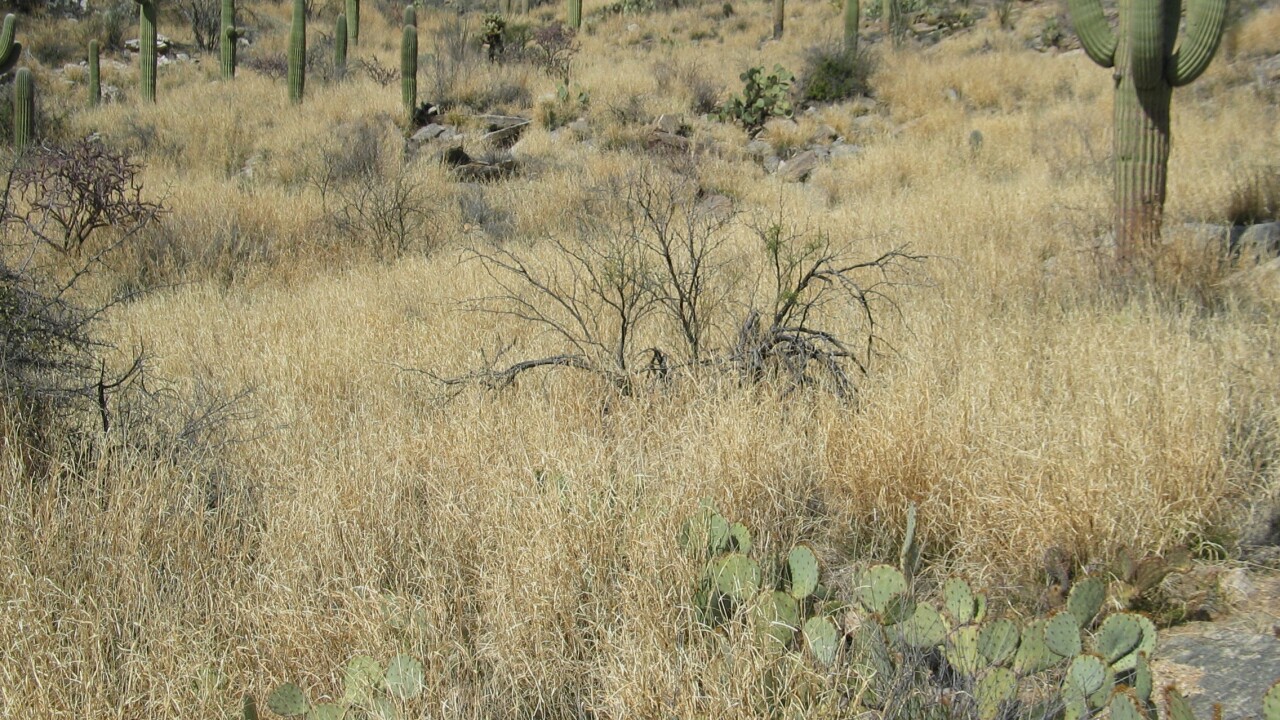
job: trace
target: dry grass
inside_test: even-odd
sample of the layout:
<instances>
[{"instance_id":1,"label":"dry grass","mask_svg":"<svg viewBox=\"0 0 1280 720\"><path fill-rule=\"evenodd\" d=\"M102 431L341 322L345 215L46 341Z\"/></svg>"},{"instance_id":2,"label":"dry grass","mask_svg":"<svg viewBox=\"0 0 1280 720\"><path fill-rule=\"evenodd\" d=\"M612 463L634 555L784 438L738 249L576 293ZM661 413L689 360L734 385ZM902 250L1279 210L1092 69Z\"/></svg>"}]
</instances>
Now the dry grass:
<instances>
[{"instance_id":1,"label":"dry grass","mask_svg":"<svg viewBox=\"0 0 1280 720\"><path fill-rule=\"evenodd\" d=\"M791 2L784 41L767 43L770 7L740 2L727 20L710 4L668 14L593 18L572 76L590 95L591 144L535 127L515 150L525 172L497 186L458 188L428 161L405 167L429 192L434 239L398 257L382 257L336 232L316 175L362 126L379 141L382 171L398 166L399 91L357 75L341 83L311 83L303 106L289 106L284 86L245 70L232 86L213 80L217 63L164 68L156 107L125 103L65 117L68 134L96 130L147 161L148 183L173 211L162 228L115 266L116 281L165 287L111 314L105 335L125 345L141 340L177 399L248 393L214 439L174 440L179 405L81 449L75 434L33 451L16 409L0 416L0 716L78 718L222 717L287 678L331 694L350 655L414 652L428 664L428 691L417 708L431 717L714 717L766 715L757 697L770 664L733 638L726 652L695 627L689 586L697 572L673 538L703 497L752 528L765 558L804 538L816 544L837 587L856 564L893 558L908 502L920 504L929 580L963 571L1007 598L1034 596L1047 547L1062 548L1082 563L1106 560L1123 544L1146 550L1229 541L1241 510L1275 484L1280 397L1275 296L1222 280L1233 268L1205 268L1190 253L1152 280L1114 278L1090 248L1108 223L1110 75L1078 55L1038 55L987 24L932 49L892 52L878 67L876 108L822 108L776 142L793 145L826 123L863 149L821 167L805 186L781 186L739 152L746 136L691 112L709 82L728 96L749 64L800 66L804 51L839 25L829 2ZM481 266L459 260L498 226L505 242L554 263L546 237L571 231L592 189L641 165L637 126L664 112L684 113L696 138L724 149L675 166L747 213L773 209L850 240L863 256L905 243L932 257L922 284L896 291L901 315L888 329L899 352L876 365L855 407L823 394L707 377L625 397L598 379L568 371L526 376L502 393L469 388L448 402L418 367L452 375L477 367L503 341L530 355L559 350L553 338L510 318L471 314L459 301L495 292ZM1169 222L1222 218L1243 164L1280 162L1280 120L1251 89L1219 82L1206 95L1176 97ZM480 98L496 83L515 83L534 101L556 90L544 73L480 64L458 85L460 94ZM396 67L395 30L368 9L359 52ZM743 271L736 298L755 288L755 235L736 225L725 248ZM1273 9L1240 30L1241 54L1265 50ZM421 11L425 54L446 15ZM388 606L417 618L399 630L388 622ZM259 4L255 10L280 22L288 7ZM262 52L283 50L280 34L262 36ZM713 26L715 36L691 42L688 28ZM329 31L327 8L312 27Z\"/></svg>"}]
</instances>

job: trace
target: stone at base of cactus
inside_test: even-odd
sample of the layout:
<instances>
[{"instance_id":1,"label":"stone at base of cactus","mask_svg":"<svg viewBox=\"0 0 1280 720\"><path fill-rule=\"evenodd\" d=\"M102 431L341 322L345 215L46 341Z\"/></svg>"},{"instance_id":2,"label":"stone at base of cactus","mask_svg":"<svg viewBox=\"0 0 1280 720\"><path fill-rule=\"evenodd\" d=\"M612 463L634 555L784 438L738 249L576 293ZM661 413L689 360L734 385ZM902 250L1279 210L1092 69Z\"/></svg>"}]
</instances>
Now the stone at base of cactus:
<instances>
[{"instance_id":1,"label":"stone at base of cactus","mask_svg":"<svg viewBox=\"0 0 1280 720\"><path fill-rule=\"evenodd\" d=\"M13 117L14 145L19 150L24 150L31 145L34 135L35 112L34 108L35 93L32 75L28 68L20 68L17 72L14 80L13 101Z\"/></svg>"}]
</instances>

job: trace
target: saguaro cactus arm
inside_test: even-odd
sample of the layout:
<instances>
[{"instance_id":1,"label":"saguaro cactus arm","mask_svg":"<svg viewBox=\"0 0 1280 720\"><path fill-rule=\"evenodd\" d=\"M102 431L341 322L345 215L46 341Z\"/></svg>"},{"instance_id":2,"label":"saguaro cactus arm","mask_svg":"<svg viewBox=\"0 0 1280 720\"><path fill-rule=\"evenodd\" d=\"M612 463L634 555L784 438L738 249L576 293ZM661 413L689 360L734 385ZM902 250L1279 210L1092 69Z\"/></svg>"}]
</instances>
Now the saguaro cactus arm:
<instances>
[{"instance_id":1,"label":"saguaro cactus arm","mask_svg":"<svg viewBox=\"0 0 1280 720\"><path fill-rule=\"evenodd\" d=\"M1105 68L1114 66L1118 40L1106 18L1099 0L1069 0L1069 11L1078 36L1087 55L1096 63Z\"/></svg>"},{"instance_id":2,"label":"saguaro cactus arm","mask_svg":"<svg viewBox=\"0 0 1280 720\"><path fill-rule=\"evenodd\" d=\"M1169 82L1175 87L1188 84L1200 76L1209 65L1221 40L1225 24L1227 0L1190 0L1188 11L1186 32L1179 46L1170 57L1167 73Z\"/></svg>"},{"instance_id":3,"label":"saguaro cactus arm","mask_svg":"<svg viewBox=\"0 0 1280 720\"><path fill-rule=\"evenodd\" d=\"M21 55L21 43L15 42L16 30L16 16L11 13L5 16L2 28L0 28L0 75L8 72L13 69Z\"/></svg>"}]
</instances>

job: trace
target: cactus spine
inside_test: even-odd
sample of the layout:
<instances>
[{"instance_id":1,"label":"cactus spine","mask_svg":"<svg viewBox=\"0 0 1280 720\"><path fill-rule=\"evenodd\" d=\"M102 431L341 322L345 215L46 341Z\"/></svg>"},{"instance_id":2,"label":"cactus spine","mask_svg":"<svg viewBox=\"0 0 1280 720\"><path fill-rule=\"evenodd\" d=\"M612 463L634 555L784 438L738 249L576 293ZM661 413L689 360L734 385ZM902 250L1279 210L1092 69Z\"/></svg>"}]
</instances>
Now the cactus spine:
<instances>
[{"instance_id":1,"label":"cactus spine","mask_svg":"<svg viewBox=\"0 0 1280 720\"><path fill-rule=\"evenodd\" d=\"M582 0L568 0L567 17L567 23L570 28L576 31L581 28L582 18Z\"/></svg>"},{"instance_id":2,"label":"cactus spine","mask_svg":"<svg viewBox=\"0 0 1280 720\"><path fill-rule=\"evenodd\" d=\"M346 17L344 14L338 14L336 19L334 41L334 63L335 71L340 75L345 72L347 57L347 45L348 39L347 35L348 29Z\"/></svg>"},{"instance_id":3,"label":"cactus spine","mask_svg":"<svg viewBox=\"0 0 1280 720\"><path fill-rule=\"evenodd\" d=\"M100 48L99 43L96 39L89 42L88 58L89 72L89 93L88 102L91 107L98 106L101 101L100 78Z\"/></svg>"},{"instance_id":4,"label":"cactus spine","mask_svg":"<svg viewBox=\"0 0 1280 720\"><path fill-rule=\"evenodd\" d=\"M1124 265L1141 250L1152 248L1159 236L1166 193L1167 170L1170 142L1170 111L1172 88L1192 83L1208 66L1223 35L1227 0L1188 0L1186 31L1180 43L1176 43L1181 13L1180 3L1157 0L1120 0L1118 28L1113 32L1098 0L1069 0L1069 9L1082 44L1092 61L1105 68L1113 68L1116 81L1113 137L1116 216L1115 221L1117 260Z\"/></svg>"},{"instance_id":5,"label":"cactus spine","mask_svg":"<svg viewBox=\"0 0 1280 720\"><path fill-rule=\"evenodd\" d=\"M289 50L288 55L288 78L289 96L292 103L297 104L302 102L304 93L305 79L306 45L306 15L305 0L294 0Z\"/></svg>"},{"instance_id":6,"label":"cactus spine","mask_svg":"<svg viewBox=\"0 0 1280 720\"><path fill-rule=\"evenodd\" d=\"M773 7L773 39L777 40L782 38L784 27L785 5L785 0L774 0Z\"/></svg>"},{"instance_id":7,"label":"cactus spine","mask_svg":"<svg viewBox=\"0 0 1280 720\"><path fill-rule=\"evenodd\" d=\"M844 48L846 53L852 56L857 53L858 35L860 20L860 5L859 0L846 0L843 14L844 28Z\"/></svg>"},{"instance_id":8,"label":"cactus spine","mask_svg":"<svg viewBox=\"0 0 1280 720\"><path fill-rule=\"evenodd\" d=\"M401 52L401 72L402 98L405 108L408 121L412 125L417 93L417 85L416 81L417 71L418 41L416 27L406 24L403 28L403 32Z\"/></svg>"},{"instance_id":9,"label":"cactus spine","mask_svg":"<svg viewBox=\"0 0 1280 720\"><path fill-rule=\"evenodd\" d=\"M346 14L347 36L348 44L353 47L358 47L359 42L360 20L360 0L346 0Z\"/></svg>"},{"instance_id":10,"label":"cactus spine","mask_svg":"<svg viewBox=\"0 0 1280 720\"><path fill-rule=\"evenodd\" d=\"M156 102L156 69L157 65L156 50L156 0L134 0L139 7L139 64L140 68L139 79L140 94L145 101Z\"/></svg>"},{"instance_id":11,"label":"cactus spine","mask_svg":"<svg viewBox=\"0 0 1280 720\"><path fill-rule=\"evenodd\" d=\"M13 93L13 114L14 146L21 151L30 146L34 133L34 86L31 71L27 68L20 68L16 74Z\"/></svg>"},{"instance_id":12,"label":"cactus spine","mask_svg":"<svg viewBox=\"0 0 1280 720\"><path fill-rule=\"evenodd\" d=\"M15 42L16 30L16 16L11 13L5 16L0 34L0 75L7 73L14 68L21 54L21 43Z\"/></svg>"},{"instance_id":13,"label":"cactus spine","mask_svg":"<svg viewBox=\"0 0 1280 720\"><path fill-rule=\"evenodd\" d=\"M221 77L225 80L234 79L236 67L236 58L237 42L239 36L235 28L235 0L222 0L221 7L220 46L221 70Z\"/></svg>"}]
</instances>

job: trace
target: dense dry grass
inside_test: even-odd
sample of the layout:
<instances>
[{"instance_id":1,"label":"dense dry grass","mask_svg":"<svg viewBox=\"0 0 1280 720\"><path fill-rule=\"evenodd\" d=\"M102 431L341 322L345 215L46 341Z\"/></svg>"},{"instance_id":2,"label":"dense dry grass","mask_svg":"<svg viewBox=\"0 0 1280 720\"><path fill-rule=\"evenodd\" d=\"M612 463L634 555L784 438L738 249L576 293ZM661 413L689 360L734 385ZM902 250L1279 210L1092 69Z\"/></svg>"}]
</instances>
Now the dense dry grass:
<instances>
[{"instance_id":1,"label":"dense dry grass","mask_svg":"<svg viewBox=\"0 0 1280 720\"><path fill-rule=\"evenodd\" d=\"M847 591L853 566L894 558L908 502L920 504L928 582L963 571L1020 612L1034 608L1046 548L1061 548L1082 564L1106 562L1122 544L1153 552L1183 543L1206 554L1233 543L1246 510L1276 493L1280 440L1280 330L1275 286L1225 279L1234 270L1178 243L1151 276L1117 277L1094 245L1108 224L1110 76L1079 54L1041 55L1022 48L1037 26L1001 33L992 19L936 47L884 51L872 82L879 104L823 107L771 141L797 145L825 122L864 150L821 167L806 185L782 186L744 156L742 132L693 115L700 88L740 91L737 74L751 65L799 67L805 49L834 39L836 11L826 2L791 0L785 39L765 45L770 8L741 2L729 19L712 3L667 14L592 19L572 81L589 92L590 145L534 128L516 149L526 172L497 186L459 187L429 161L400 166L398 90L357 76L341 83L312 82L305 105L289 107L284 85L246 71L231 86L215 81L217 60L164 68L156 107L127 102L67 116L68 134L94 130L147 161L147 183L172 211L116 268L105 284L163 287L112 313L103 334L126 349L145 342L156 378L172 391L164 410L91 441L73 432L32 450L17 408L0 417L0 715L75 718L227 717L248 693L294 678L317 694L337 692L341 665L353 654L414 652L428 664L428 691L416 708L430 717L721 717L764 714L757 697L768 663L739 642L722 652L693 622L690 583L699 570L675 545L676 530L705 497L753 529L765 558L807 539L819 549L831 582ZM707 190L730 196L745 216L768 210L847 239L860 257L905 244L932 258L895 296L900 313L886 329L898 351L876 363L855 404L822 393L708 375L626 395L598 379L568 370L527 376L501 393L469 388L449 399L422 370L461 375L506 341L527 357L560 350L553 338L511 318L468 312L462 300L494 292L491 279L467 252L494 238L554 263L546 237L571 231L592 189L647 165L637 126L664 112L684 114L701 141L723 140L722 150L676 166ZM1250 81L1246 58L1275 51L1275 8L1262 10L1236 32L1235 54L1177 97L1168 222L1221 220L1246 173L1280 164L1280 126L1273 92ZM432 212L429 227L399 256L337 231L317 179L362 132L372 138L381 173L409 177ZM543 98L556 83L535 71L477 65L461 77L459 95ZM758 238L736 224L723 251L743 272L734 299L757 288ZM395 31L369 10L359 54L395 66ZM180 433L204 402L243 394L211 432ZM278 27L254 51L281 51L287 6L254 6ZM452 14L422 11L424 53ZM715 28L714 39L691 42L690 28ZM74 86L48 107L73 106Z\"/></svg>"}]
</instances>

